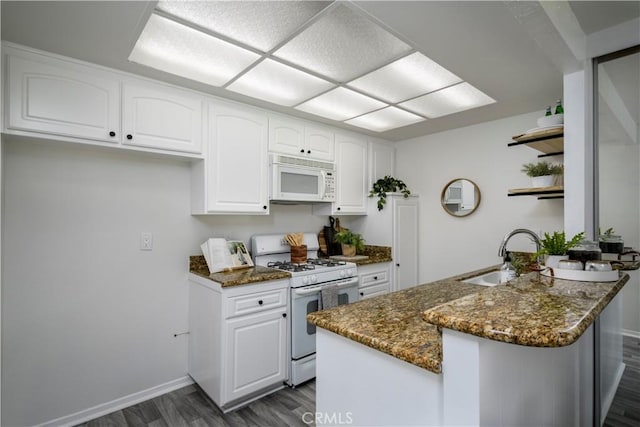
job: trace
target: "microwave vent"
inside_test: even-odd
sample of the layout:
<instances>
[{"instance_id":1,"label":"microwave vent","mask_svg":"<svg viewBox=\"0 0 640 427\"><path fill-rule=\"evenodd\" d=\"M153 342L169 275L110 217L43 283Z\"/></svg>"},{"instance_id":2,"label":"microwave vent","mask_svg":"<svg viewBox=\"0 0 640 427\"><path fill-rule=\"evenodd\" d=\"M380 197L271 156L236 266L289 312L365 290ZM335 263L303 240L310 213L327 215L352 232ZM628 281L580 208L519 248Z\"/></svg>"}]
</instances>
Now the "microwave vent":
<instances>
[{"instance_id":1,"label":"microwave vent","mask_svg":"<svg viewBox=\"0 0 640 427\"><path fill-rule=\"evenodd\" d=\"M335 168L333 163L299 158L286 156L280 156L276 155L273 159L272 163L284 164L300 166L311 167L321 169L325 169L334 170Z\"/></svg>"}]
</instances>

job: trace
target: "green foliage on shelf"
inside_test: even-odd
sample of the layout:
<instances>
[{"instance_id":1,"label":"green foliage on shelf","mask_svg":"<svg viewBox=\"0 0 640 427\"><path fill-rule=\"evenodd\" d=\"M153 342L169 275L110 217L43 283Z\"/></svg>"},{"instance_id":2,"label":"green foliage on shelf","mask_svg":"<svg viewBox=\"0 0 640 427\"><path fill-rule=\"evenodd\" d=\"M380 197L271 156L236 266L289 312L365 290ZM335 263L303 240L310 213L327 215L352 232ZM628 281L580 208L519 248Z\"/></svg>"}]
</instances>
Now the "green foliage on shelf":
<instances>
[{"instance_id":1,"label":"green foliage on shelf","mask_svg":"<svg viewBox=\"0 0 640 427\"><path fill-rule=\"evenodd\" d=\"M545 161L541 161L536 163L530 163L524 164L521 170L523 172L529 177L533 177L553 175L562 175L564 171L563 165L559 164L552 164Z\"/></svg>"},{"instance_id":2,"label":"green foliage on shelf","mask_svg":"<svg viewBox=\"0 0 640 427\"><path fill-rule=\"evenodd\" d=\"M396 192L400 191L406 199L410 194L410 191L402 180L397 179L388 175L383 178L378 179L373 185L372 191L371 189L368 197L378 196L377 207L379 211L383 209L386 202L386 192Z\"/></svg>"}]
</instances>

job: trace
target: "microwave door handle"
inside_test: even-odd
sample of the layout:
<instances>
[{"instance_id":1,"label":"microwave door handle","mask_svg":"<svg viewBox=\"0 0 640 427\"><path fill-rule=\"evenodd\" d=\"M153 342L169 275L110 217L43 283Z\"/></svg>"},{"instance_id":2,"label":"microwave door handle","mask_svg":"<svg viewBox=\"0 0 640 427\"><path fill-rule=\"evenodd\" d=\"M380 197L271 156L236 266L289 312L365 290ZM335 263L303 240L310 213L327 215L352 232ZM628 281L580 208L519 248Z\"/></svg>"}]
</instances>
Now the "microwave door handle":
<instances>
[{"instance_id":1,"label":"microwave door handle","mask_svg":"<svg viewBox=\"0 0 640 427\"><path fill-rule=\"evenodd\" d=\"M326 173L325 171L321 171L321 175L322 181L321 189L320 200L324 200L326 191Z\"/></svg>"}]
</instances>

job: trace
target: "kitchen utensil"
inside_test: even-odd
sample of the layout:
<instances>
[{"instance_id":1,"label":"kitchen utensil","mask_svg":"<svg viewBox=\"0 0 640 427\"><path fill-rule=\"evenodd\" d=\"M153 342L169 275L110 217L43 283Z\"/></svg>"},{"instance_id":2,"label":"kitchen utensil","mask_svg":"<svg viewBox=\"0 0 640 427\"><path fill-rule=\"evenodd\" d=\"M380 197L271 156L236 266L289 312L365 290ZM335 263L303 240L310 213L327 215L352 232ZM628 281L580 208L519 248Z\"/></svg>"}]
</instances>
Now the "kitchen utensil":
<instances>
[{"instance_id":1,"label":"kitchen utensil","mask_svg":"<svg viewBox=\"0 0 640 427\"><path fill-rule=\"evenodd\" d=\"M296 246L291 246L290 259L292 263L297 264L306 263L307 259L307 245L298 245Z\"/></svg>"}]
</instances>

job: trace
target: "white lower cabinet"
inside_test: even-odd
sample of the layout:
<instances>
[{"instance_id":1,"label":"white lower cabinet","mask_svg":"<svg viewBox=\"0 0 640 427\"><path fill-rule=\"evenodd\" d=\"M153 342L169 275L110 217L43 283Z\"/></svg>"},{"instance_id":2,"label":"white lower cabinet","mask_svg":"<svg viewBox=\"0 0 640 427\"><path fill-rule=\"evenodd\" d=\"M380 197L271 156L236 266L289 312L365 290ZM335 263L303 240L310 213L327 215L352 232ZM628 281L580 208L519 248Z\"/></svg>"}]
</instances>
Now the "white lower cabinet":
<instances>
[{"instance_id":1,"label":"white lower cabinet","mask_svg":"<svg viewBox=\"0 0 640 427\"><path fill-rule=\"evenodd\" d=\"M288 279L222 288L218 283L202 277L190 275L189 318L190 329L189 342L189 374L221 409L225 412L283 387L287 377L287 351Z\"/></svg>"},{"instance_id":2,"label":"white lower cabinet","mask_svg":"<svg viewBox=\"0 0 640 427\"><path fill-rule=\"evenodd\" d=\"M383 263L360 265L358 267L359 284L358 289L360 300L366 299L389 293L390 289L390 262Z\"/></svg>"}]
</instances>

